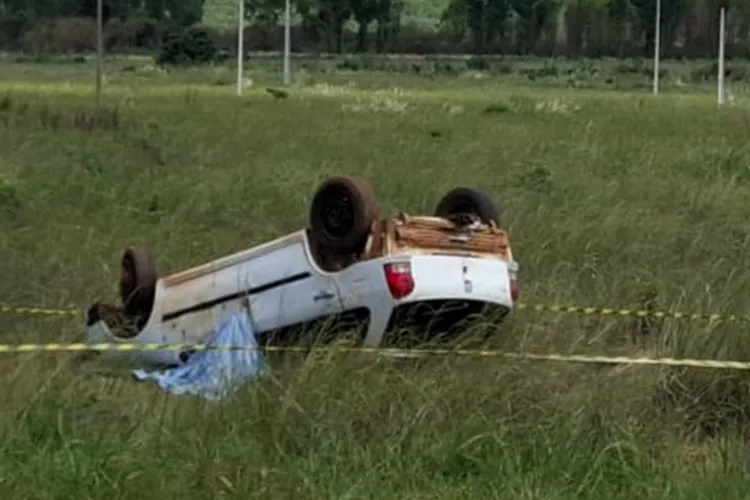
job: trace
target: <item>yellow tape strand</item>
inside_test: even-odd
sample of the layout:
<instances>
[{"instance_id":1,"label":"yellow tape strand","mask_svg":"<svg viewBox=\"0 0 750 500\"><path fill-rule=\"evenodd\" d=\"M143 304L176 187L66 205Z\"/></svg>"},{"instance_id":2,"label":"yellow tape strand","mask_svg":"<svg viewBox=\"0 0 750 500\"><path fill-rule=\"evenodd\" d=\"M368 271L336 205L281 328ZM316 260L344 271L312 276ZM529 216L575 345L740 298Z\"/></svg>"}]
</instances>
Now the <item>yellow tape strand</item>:
<instances>
[{"instance_id":1,"label":"yellow tape strand","mask_svg":"<svg viewBox=\"0 0 750 500\"><path fill-rule=\"evenodd\" d=\"M750 362L666 357L641 357L570 355L557 353L539 354L499 351L501 350L433 349L409 349L366 347L346 347L342 346L326 347L268 346L262 348L251 346L212 346L205 344L147 344L127 343L117 344L109 343L89 344L85 343L69 344L8 344L0 345L0 353L64 352L101 351L150 352L157 351L251 350L262 350L266 352L296 352L300 353L321 352L334 354L361 353L386 355L439 356L498 357L515 360L617 365L664 366L750 371Z\"/></svg>"},{"instance_id":2,"label":"yellow tape strand","mask_svg":"<svg viewBox=\"0 0 750 500\"><path fill-rule=\"evenodd\" d=\"M521 303L517 303L514 307L518 310L526 310L538 312L548 312L560 314L572 314L589 316L647 318L698 321L721 322L750 322L750 316L709 314L710 313L689 313L677 311L669 311L638 309L623 309L600 307L590 307L555 305ZM82 315L81 311L74 309L54 309L31 307L17 307L0 304L0 314L59 316L64 317L73 317Z\"/></svg>"},{"instance_id":3,"label":"yellow tape strand","mask_svg":"<svg viewBox=\"0 0 750 500\"><path fill-rule=\"evenodd\" d=\"M723 315L703 313L688 313L676 311L666 311L639 309L624 309L593 307L567 306L518 303L515 308L521 310L532 310L538 312L549 312L565 314L574 314L596 316L612 316L646 318L688 320L720 321L725 322L750 322L750 317L746 316L730 315Z\"/></svg>"},{"instance_id":4,"label":"yellow tape strand","mask_svg":"<svg viewBox=\"0 0 750 500\"><path fill-rule=\"evenodd\" d=\"M0 304L0 314L31 315L59 316L70 317L79 316L81 312L74 309L54 309L31 307L17 307Z\"/></svg>"}]
</instances>

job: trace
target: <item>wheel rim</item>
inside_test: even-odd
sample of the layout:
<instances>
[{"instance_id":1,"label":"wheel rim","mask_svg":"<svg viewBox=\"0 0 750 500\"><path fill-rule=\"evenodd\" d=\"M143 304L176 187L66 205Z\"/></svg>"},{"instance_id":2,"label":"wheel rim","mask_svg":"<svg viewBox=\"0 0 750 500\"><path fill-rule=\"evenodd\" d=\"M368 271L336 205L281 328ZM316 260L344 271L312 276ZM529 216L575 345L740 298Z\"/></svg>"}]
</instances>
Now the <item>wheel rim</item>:
<instances>
[{"instance_id":1,"label":"wheel rim","mask_svg":"<svg viewBox=\"0 0 750 500\"><path fill-rule=\"evenodd\" d=\"M126 256L122 265L120 285L121 295L124 301L127 301L133 293L135 286L135 279L132 259L128 256Z\"/></svg>"},{"instance_id":2,"label":"wheel rim","mask_svg":"<svg viewBox=\"0 0 750 500\"><path fill-rule=\"evenodd\" d=\"M469 188L457 188L445 194L438 204L435 211L435 215L440 217L461 216L465 214L471 214L487 224L493 223L498 224L498 211L494 203L488 195L482 191Z\"/></svg>"},{"instance_id":3,"label":"wheel rim","mask_svg":"<svg viewBox=\"0 0 750 500\"><path fill-rule=\"evenodd\" d=\"M476 213L476 208L473 203L468 200L462 200L455 205L451 211L455 214L468 213Z\"/></svg>"},{"instance_id":4,"label":"wheel rim","mask_svg":"<svg viewBox=\"0 0 750 500\"><path fill-rule=\"evenodd\" d=\"M330 196L325 201L322 208L324 227L326 231L332 236L337 238L345 236L352 228L354 224L354 209L352 199L347 193L336 190L331 192Z\"/></svg>"}]
</instances>

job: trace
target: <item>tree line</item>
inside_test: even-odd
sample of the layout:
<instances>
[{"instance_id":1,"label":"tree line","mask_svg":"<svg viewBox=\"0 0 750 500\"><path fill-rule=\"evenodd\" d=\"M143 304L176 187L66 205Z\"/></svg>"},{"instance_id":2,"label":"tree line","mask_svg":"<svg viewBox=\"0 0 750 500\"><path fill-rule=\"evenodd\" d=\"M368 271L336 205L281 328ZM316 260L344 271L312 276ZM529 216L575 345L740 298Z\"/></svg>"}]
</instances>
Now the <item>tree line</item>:
<instances>
[{"instance_id":1,"label":"tree line","mask_svg":"<svg viewBox=\"0 0 750 500\"><path fill-rule=\"evenodd\" d=\"M301 52L360 53L447 53L508 54L546 56L631 57L650 56L654 45L656 0L451 0L431 30L410 25L404 14L406 3L430 0L291 0L296 21L293 31L293 50ZM109 51L160 50L168 40L184 40L197 32L201 43L214 44L211 54L235 50L236 34L233 29L222 30L201 26L208 7L205 0L103 0L106 42ZM25 50L37 52L81 52L93 49L95 37L96 0L0 0L0 47L9 50ZM718 40L719 10L722 0L661 0L661 41L665 57L715 57ZM281 50L283 41L281 24L285 0L244 0L248 28L245 34L247 50ZM737 0L727 12L727 53L729 57L746 57L750 51L750 0Z\"/></svg>"}]
</instances>

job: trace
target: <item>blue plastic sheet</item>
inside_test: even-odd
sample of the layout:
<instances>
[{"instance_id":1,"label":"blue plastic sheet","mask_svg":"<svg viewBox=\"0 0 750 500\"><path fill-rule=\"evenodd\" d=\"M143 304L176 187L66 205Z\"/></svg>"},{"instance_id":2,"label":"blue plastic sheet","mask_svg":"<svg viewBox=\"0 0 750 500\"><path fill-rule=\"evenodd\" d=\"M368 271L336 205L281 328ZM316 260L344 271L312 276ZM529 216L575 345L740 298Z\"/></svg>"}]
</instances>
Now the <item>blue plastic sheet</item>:
<instances>
[{"instance_id":1,"label":"blue plastic sheet","mask_svg":"<svg viewBox=\"0 0 750 500\"><path fill-rule=\"evenodd\" d=\"M213 334L207 339L206 344L213 346L248 346L243 350L204 350L193 353L183 365L165 371L151 372L144 370L136 370L132 373L137 380L154 380L163 390L175 394L186 394L200 396L210 400L220 400L230 395L241 385L259 377L266 369L266 361L259 349L253 326L247 313L240 313L224 319Z\"/></svg>"}]
</instances>

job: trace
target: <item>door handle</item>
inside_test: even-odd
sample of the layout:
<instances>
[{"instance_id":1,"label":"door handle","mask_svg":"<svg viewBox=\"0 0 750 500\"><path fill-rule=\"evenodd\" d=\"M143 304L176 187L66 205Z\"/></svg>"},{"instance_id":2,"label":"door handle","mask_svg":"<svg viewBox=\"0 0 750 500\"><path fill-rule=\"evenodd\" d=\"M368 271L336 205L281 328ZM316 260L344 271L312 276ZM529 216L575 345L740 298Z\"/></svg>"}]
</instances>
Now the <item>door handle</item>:
<instances>
[{"instance_id":1,"label":"door handle","mask_svg":"<svg viewBox=\"0 0 750 500\"><path fill-rule=\"evenodd\" d=\"M318 295L314 296L314 301L326 300L330 300L334 298L335 296L334 294L326 291L322 292L321 291Z\"/></svg>"}]
</instances>

